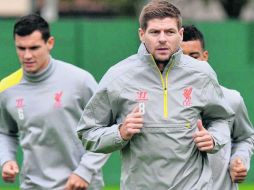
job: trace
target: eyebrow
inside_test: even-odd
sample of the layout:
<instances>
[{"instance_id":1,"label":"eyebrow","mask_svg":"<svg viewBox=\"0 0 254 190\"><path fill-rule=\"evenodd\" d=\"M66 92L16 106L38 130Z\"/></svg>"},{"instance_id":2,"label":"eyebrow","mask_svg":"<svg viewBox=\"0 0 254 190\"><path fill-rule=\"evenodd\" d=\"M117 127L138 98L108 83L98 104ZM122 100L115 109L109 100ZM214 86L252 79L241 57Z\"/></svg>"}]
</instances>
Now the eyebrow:
<instances>
[{"instance_id":1,"label":"eyebrow","mask_svg":"<svg viewBox=\"0 0 254 190\"><path fill-rule=\"evenodd\" d=\"M16 46L17 48L22 49L30 49L31 50L36 49L40 47L40 45L35 45L30 47L18 46L20 45Z\"/></svg>"}]
</instances>

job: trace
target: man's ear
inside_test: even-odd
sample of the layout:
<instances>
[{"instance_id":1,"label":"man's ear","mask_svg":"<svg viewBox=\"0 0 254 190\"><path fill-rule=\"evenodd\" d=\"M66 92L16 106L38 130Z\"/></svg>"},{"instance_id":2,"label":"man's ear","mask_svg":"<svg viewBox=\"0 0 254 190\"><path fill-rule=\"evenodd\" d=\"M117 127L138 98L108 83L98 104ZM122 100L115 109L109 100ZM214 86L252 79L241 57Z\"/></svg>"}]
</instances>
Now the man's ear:
<instances>
[{"instance_id":1,"label":"man's ear","mask_svg":"<svg viewBox=\"0 0 254 190\"><path fill-rule=\"evenodd\" d=\"M138 33L139 33L139 37L141 42L144 43L144 35L145 31L141 28L139 28Z\"/></svg>"},{"instance_id":2,"label":"man's ear","mask_svg":"<svg viewBox=\"0 0 254 190\"><path fill-rule=\"evenodd\" d=\"M49 37L48 41L47 39L47 45L49 50L53 49L54 45L55 42L54 37L50 36L52 37Z\"/></svg>"},{"instance_id":3,"label":"man's ear","mask_svg":"<svg viewBox=\"0 0 254 190\"><path fill-rule=\"evenodd\" d=\"M181 42L183 40L184 28L182 27L179 31L179 33L181 37Z\"/></svg>"},{"instance_id":4,"label":"man's ear","mask_svg":"<svg viewBox=\"0 0 254 190\"><path fill-rule=\"evenodd\" d=\"M204 56L205 61L208 61L209 57L209 54L207 50L206 49L203 53L203 58Z\"/></svg>"}]
</instances>

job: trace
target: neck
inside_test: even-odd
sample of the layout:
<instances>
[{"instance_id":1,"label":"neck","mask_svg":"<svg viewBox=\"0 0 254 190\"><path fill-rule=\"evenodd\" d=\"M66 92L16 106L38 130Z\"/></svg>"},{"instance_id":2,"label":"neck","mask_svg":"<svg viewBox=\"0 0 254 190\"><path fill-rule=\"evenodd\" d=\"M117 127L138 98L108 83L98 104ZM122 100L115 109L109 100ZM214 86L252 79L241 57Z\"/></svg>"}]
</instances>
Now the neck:
<instances>
[{"instance_id":1,"label":"neck","mask_svg":"<svg viewBox=\"0 0 254 190\"><path fill-rule=\"evenodd\" d=\"M163 61L159 61L155 60L158 67L161 72L163 72L164 69L167 64L168 64L169 60Z\"/></svg>"},{"instance_id":2,"label":"neck","mask_svg":"<svg viewBox=\"0 0 254 190\"><path fill-rule=\"evenodd\" d=\"M158 67L161 72L162 73L165 67L165 65L161 63L157 64Z\"/></svg>"},{"instance_id":3,"label":"neck","mask_svg":"<svg viewBox=\"0 0 254 190\"><path fill-rule=\"evenodd\" d=\"M27 81L34 82L40 82L45 80L51 76L55 68L55 63L53 63L53 58L48 65L47 66L47 67L40 71L36 73L27 73L27 72L23 70L25 72L23 72L24 77Z\"/></svg>"}]
</instances>

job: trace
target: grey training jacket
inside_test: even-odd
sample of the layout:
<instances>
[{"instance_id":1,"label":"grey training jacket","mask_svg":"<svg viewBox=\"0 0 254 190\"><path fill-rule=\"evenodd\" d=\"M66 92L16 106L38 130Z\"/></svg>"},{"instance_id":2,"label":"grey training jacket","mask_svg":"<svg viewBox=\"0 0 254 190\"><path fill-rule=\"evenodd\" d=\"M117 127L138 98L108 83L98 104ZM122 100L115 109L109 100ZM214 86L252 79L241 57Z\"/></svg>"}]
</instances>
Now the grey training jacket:
<instances>
[{"instance_id":1,"label":"grey training jacket","mask_svg":"<svg viewBox=\"0 0 254 190\"><path fill-rule=\"evenodd\" d=\"M74 66L51 58L49 66L41 72L36 74L29 74L24 72L24 77L19 84L4 91L0 94L0 160L2 165L9 160L15 160L15 156L19 140L23 153L23 162L20 177L21 189L28 190L63 190L68 178L73 172L89 182L91 182L90 189L99 190L103 188L103 182L101 168L107 159L107 155L86 152L76 134L76 128L84 108L90 98L93 94L97 87L96 81L89 73Z\"/></svg>"},{"instance_id":2,"label":"grey training jacket","mask_svg":"<svg viewBox=\"0 0 254 190\"><path fill-rule=\"evenodd\" d=\"M231 108L235 113L235 117L230 122L230 126L231 140L219 151L215 154L209 154L208 156L212 170L213 182L213 190L238 190L238 184L232 182L230 175L230 162L237 158L241 158L245 166L249 169L251 157L253 153L254 143L254 130L248 116L248 113L242 97L241 97L240 93L235 90L228 89L224 87L221 87L226 100Z\"/></svg>"},{"instance_id":3,"label":"grey training jacket","mask_svg":"<svg viewBox=\"0 0 254 190\"><path fill-rule=\"evenodd\" d=\"M85 147L91 151L107 153L117 150L121 150L122 165L121 172L121 190L212 190L212 186L211 170L208 163L207 154L198 150L193 140L193 135L197 130L197 119L202 118L209 123L207 127L213 136L215 141L214 153L229 141L229 129L227 119L233 116L233 113L226 103L214 73L208 63L203 63L183 54L181 49L173 55L164 70L161 74L151 55L147 53L146 49L142 43L137 54L131 56L112 67L105 75L99 84L99 89L91 99L87 105L82 116L78 129L79 136L82 140ZM119 134L119 126L138 103L143 114L144 126L140 134L134 135L130 141L124 141Z\"/></svg>"}]
</instances>

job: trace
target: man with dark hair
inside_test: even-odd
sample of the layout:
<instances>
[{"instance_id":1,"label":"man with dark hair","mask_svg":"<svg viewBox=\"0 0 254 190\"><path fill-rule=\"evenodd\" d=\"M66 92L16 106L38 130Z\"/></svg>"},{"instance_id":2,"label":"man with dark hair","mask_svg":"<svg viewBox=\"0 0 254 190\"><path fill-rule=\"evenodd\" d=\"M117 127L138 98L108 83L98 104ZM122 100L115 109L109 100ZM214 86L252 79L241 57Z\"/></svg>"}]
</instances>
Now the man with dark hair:
<instances>
[{"instance_id":1,"label":"man with dark hair","mask_svg":"<svg viewBox=\"0 0 254 190\"><path fill-rule=\"evenodd\" d=\"M250 166L251 157L253 153L254 143L254 131L251 123L249 119L246 107L240 93L235 90L228 89L222 86L221 87L224 95L229 105L235 113L235 117L233 119L230 123L231 140L220 151L215 154L208 154L209 161L212 168L213 175L213 190L237 190L238 188L237 183L243 182L246 176L247 176L247 172ZM208 61L208 52L205 48L205 44L203 35L193 24L188 26L184 26L184 31L183 42L180 44L183 49L183 53L201 61Z\"/></svg>"},{"instance_id":2,"label":"man with dark hair","mask_svg":"<svg viewBox=\"0 0 254 190\"><path fill-rule=\"evenodd\" d=\"M182 21L180 11L167 0L150 1L141 11L140 18L139 36L142 43L139 48L138 53L125 59L108 70L100 82L98 89L87 105L84 111L78 127L78 133L86 149L96 152L108 153L117 150L121 150L122 165L121 178L121 190L148 190L152 189L167 190L212 190L211 170L207 158L207 152L214 153L230 140L227 120L233 116L233 112L226 104L214 72L208 64L202 63L183 54L180 47L183 35ZM205 129L202 125L201 119L208 124Z\"/></svg>"},{"instance_id":3,"label":"man with dark hair","mask_svg":"<svg viewBox=\"0 0 254 190\"><path fill-rule=\"evenodd\" d=\"M196 59L204 61L208 61L208 52L209 51L205 50L205 43L203 35L195 26L191 25L189 26L184 26L184 33L183 40L181 44L181 46L183 49L183 53L192 57Z\"/></svg>"},{"instance_id":4,"label":"man with dark hair","mask_svg":"<svg viewBox=\"0 0 254 190\"><path fill-rule=\"evenodd\" d=\"M108 156L102 154L97 154L85 151L76 134L76 128L82 112L85 106L97 87L97 84L91 74L70 64L54 59L49 55L54 45L54 38L50 34L49 24L42 17L32 14L20 18L14 25L14 37L17 54L22 67L23 76L20 82L0 93L0 160L2 168L2 178L7 182L13 182L19 172L19 168L15 158L18 145L20 143L23 153L23 162L20 177L20 188L23 190L57 190L88 189L99 190L103 188L103 182L101 168Z\"/></svg>"}]
</instances>

